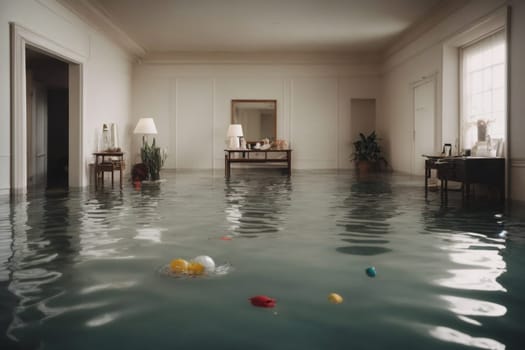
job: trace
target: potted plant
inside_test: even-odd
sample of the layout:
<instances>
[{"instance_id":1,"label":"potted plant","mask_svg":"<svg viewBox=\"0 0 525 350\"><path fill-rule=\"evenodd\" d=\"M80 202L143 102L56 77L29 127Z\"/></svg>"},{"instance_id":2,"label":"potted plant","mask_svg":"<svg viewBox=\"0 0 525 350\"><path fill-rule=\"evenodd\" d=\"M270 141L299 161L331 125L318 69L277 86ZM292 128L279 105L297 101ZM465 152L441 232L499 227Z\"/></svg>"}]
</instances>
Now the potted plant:
<instances>
[{"instance_id":1,"label":"potted plant","mask_svg":"<svg viewBox=\"0 0 525 350\"><path fill-rule=\"evenodd\" d=\"M163 166L167 157L166 151L160 149L160 147L156 147L155 140L154 138L151 146L146 142L143 143L143 147L141 149L141 158L143 163L147 169L148 175L148 179L151 181L155 181L160 179L160 170Z\"/></svg>"},{"instance_id":2,"label":"potted plant","mask_svg":"<svg viewBox=\"0 0 525 350\"><path fill-rule=\"evenodd\" d=\"M373 131L367 136L360 132L360 138L353 143L354 147L354 151L352 160L354 160L358 169L359 173L364 173L368 172L370 168L376 168L378 161L383 161L386 165L386 160L382 155L381 151L375 131Z\"/></svg>"}]
</instances>

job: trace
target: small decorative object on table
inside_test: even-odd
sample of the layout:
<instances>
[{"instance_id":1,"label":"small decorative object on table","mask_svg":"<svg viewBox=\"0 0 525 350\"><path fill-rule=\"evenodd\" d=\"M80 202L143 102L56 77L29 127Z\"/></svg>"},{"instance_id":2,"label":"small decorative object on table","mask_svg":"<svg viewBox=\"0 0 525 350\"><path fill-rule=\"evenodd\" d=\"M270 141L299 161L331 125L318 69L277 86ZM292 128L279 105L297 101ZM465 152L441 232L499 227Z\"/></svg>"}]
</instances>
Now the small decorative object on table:
<instances>
[{"instance_id":1,"label":"small decorative object on table","mask_svg":"<svg viewBox=\"0 0 525 350\"><path fill-rule=\"evenodd\" d=\"M102 139L102 149L103 151L107 151L111 150L112 146L110 134L110 132L107 124L103 124Z\"/></svg>"}]
</instances>

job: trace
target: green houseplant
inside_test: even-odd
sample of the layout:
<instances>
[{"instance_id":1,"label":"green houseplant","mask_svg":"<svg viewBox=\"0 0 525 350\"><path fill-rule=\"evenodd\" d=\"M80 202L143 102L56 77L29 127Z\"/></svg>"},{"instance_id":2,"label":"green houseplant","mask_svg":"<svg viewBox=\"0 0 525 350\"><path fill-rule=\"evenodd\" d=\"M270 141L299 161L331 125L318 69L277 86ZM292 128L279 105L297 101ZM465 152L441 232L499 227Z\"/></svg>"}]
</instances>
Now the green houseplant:
<instances>
[{"instance_id":1,"label":"green houseplant","mask_svg":"<svg viewBox=\"0 0 525 350\"><path fill-rule=\"evenodd\" d=\"M164 165L167 155L165 151L156 146L154 137L152 144L150 146L147 142L143 142L143 145L141 149L141 155L142 163L146 166L148 174L148 179L151 181L155 181L160 179L160 170Z\"/></svg>"},{"instance_id":2,"label":"green houseplant","mask_svg":"<svg viewBox=\"0 0 525 350\"><path fill-rule=\"evenodd\" d=\"M379 160L386 164L386 159L383 157L381 149L379 145L377 136L374 130L367 136L360 132L360 138L353 143L354 147L354 151L352 160L356 162L357 167L360 172L365 173L371 168L377 168Z\"/></svg>"}]
</instances>

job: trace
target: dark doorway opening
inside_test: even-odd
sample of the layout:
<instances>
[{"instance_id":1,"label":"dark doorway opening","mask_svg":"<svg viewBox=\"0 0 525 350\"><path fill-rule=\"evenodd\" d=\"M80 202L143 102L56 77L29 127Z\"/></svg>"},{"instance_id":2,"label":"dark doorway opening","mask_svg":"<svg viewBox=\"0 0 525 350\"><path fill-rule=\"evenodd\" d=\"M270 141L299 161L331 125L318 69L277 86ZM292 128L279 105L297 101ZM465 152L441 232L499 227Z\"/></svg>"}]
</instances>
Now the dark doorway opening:
<instances>
[{"instance_id":1,"label":"dark doorway opening","mask_svg":"<svg viewBox=\"0 0 525 350\"><path fill-rule=\"evenodd\" d=\"M68 188L69 132L69 108L68 63L53 57L33 48L26 48L26 63L27 121L27 185L29 189L41 189Z\"/></svg>"}]
</instances>

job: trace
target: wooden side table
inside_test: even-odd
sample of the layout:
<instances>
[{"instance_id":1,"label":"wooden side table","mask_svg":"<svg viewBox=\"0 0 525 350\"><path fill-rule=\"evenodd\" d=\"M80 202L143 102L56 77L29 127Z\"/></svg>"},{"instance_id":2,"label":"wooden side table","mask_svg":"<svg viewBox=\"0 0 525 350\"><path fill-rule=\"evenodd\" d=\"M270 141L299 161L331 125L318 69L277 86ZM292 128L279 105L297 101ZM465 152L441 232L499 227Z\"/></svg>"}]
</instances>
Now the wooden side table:
<instances>
[{"instance_id":1,"label":"wooden side table","mask_svg":"<svg viewBox=\"0 0 525 350\"><path fill-rule=\"evenodd\" d=\"M105 152L96 152L92 154L95 156L95 190L98 190L99 178L101 183L102 187L104 186L104 172L111 172L111 178L112 188L114 185L114 171L119 171L120 189L122 189L123 185L123 174L122 174L124 166L124 152L115 152L107 151Z\"/></svg>"}]
</instances>

